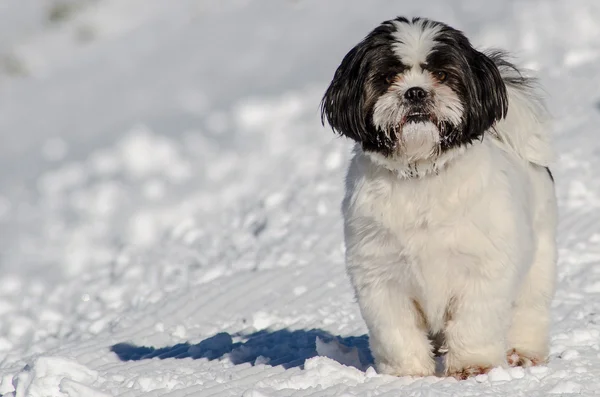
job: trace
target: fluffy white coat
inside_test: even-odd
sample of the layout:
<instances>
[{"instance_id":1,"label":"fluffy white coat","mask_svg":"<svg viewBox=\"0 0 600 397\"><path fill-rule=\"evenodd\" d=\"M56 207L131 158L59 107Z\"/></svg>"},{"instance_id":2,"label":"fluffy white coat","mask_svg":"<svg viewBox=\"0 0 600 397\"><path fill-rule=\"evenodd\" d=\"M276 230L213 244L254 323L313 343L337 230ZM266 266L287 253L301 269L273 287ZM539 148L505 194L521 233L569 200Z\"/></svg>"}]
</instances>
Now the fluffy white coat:
<instances>
[{"instance_id":1,"label":"fluffy white coat","mask_svg":"<svg viewBox=\"0 0 600 397\"><path fill-rule=\"evenodd\" d=\"M545 168L552 158L546 114L532 89L508 86L509 108L507 117L473 144L446 152L434 162L422 164L417 175L404 163L375 154L363 152L358 144L347 177L347 191L343 206L348 274L355 289L362 315L368 327L372 352L378 372L396 375L431 375L436 372L432 344L428 335L439 334L444 336L446 374L454 375L466 372L478 373L495 366L507 366L507 355L521 364L541 362L548 356L549 305L554 292L556 256L555 237L557 213L553 183ZM512 71L500 70L507 77Z\"/></svg>"}]
</instances>

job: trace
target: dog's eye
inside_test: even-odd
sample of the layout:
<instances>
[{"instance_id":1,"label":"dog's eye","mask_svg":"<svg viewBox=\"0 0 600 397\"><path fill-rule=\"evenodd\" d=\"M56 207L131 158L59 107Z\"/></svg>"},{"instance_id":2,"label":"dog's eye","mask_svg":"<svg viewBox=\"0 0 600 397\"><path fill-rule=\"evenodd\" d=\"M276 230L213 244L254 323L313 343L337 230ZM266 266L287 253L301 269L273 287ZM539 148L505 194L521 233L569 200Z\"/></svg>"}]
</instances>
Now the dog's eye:
<instances>
[{"instance_id":1,"label":"dog's eye","mask_svg":"<svg viewBox=\"0 0 600 397\"><path fill-rule=\"evenodd\" d=\"M434 74L436 78L439 82L444 82L447 78L447 73L443 71L436 71Z\"/></svg>"},{"instance_id":2,"label":"dog's eye","mask_svg":"<svg viewBox=\"0 0 600 397\"><path fill-rule=\"evenodd\" d=\"M385 75L384 76L385 81L387 84L391 84L395 81L397 77L397 73L393 72L392 72Z\"/></svg>"}]
</instances>

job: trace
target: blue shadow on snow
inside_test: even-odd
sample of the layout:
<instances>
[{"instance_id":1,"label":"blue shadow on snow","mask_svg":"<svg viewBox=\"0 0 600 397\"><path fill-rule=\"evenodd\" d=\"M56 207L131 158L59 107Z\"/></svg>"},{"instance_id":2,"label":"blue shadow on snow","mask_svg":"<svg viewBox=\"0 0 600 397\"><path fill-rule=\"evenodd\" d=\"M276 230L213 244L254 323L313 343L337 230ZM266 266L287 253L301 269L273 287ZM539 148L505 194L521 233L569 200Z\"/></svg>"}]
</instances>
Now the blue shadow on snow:
<instances>
[{"instance_id":1,"label":"blue shadow on snow","mask_svg":"<svg viewBox=\"0 0 600 397\"><path fill-rule=\"evenodd\" d=\"M294 330L282 329L280 330L265 330L246 335L240 334L219 333L204 340L197 344L182 343L160 348L141 346L128 343L121 343L113 345L110 349L123 361L136 361L156 358L163 359L171 358L180 359L186 358L216 360L227 357L234 364L250 363L254 365L260 356L265 357L257 363L265 363L271 366L282 366L287 369L294 367L302 366L307 359L318 355L316 349L316 340L317 336L322 340L328 342L335 340L344 346L357 349L359 358L363 368L374 363L368 345L368 335L346 337L335 336L328 332L320 329L302 330ZM239 337L241 342L233 342L233 337Z\"/></svg>"}]
</instances>

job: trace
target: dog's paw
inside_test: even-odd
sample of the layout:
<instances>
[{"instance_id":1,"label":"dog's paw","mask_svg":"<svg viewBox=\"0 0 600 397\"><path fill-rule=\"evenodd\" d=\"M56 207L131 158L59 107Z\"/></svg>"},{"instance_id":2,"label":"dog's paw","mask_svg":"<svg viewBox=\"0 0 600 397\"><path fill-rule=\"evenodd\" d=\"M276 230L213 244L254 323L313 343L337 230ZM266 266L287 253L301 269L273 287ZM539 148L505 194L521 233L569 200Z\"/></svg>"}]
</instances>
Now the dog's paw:
<instances>
[{"instance_id":1,"label":"dog's paw","mask_svg":"<svg viewBox=\"0 0 600 397\"><path fill-rule=\"evenodd\" d=\"M481 374L485 374L490 371L492 367L476 366L469 366L456 370L451 370L447 372L447 376L453 377L459 380L465 380L469 378L469 377L473 377Z\"/></svg>"},{"instance_id":2,"label":"dog's paw","mask_svg":"<svg viewBox=\"0 0 600 397\"><path fill-rule=\"evenodd\" d=\"M546 362L544 358L531 354L525 353L516 349L512 349L507 352L507 361L510 366L513 367L519 366L526 367L534 366L542 364Z\"/></svg>"},{"instance_id":3,"label":"dog's paw","mask_svg":"<svg viewBox=\"0 0 600 397\"><path fill-rule=\"evenodd\" d=\"M397 366L399 365L392 365L385 363L377 363L376 366L377 372L380 374L385 374L400 377L406 376L423 377L428 376L435 375L435 362L433 359L429 362L420 364L413 363L412 365Z\"/></svg>"}]
</instances>

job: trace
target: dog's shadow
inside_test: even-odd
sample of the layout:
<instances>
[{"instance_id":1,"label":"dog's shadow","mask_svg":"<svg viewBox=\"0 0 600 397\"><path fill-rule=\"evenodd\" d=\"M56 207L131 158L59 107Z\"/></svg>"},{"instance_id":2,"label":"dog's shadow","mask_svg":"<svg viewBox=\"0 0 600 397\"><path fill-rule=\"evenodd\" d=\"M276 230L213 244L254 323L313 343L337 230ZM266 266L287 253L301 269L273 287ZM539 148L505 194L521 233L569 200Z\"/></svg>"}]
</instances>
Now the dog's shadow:
<instances>
[{"instance_id":1,"label":"dog's shadow","mask_svg":"<svg viewBox=\"0 0 600 397\"><path fill-rule=\"evenodd\" d=\"M368 335L346 337L336 336L322 329L296 330L281 329L272 331L260 331L249 334L231 334L223 332L210 337L196 344L183 343L159 348L153 347L139 346L129 343L120 343L112 346L111 350L123 361L136 361L156 358L161 359L173 358L177 359L188 358L213 360L227 358L234 364L249 363L253 365L262 364L273 366L282 366L287 369L294 367L302 367L305 361L320 354L326 356L346 365L350 365L362 370L373 364L373 360L368 345Z\"/></svg>"}]
</instances>

